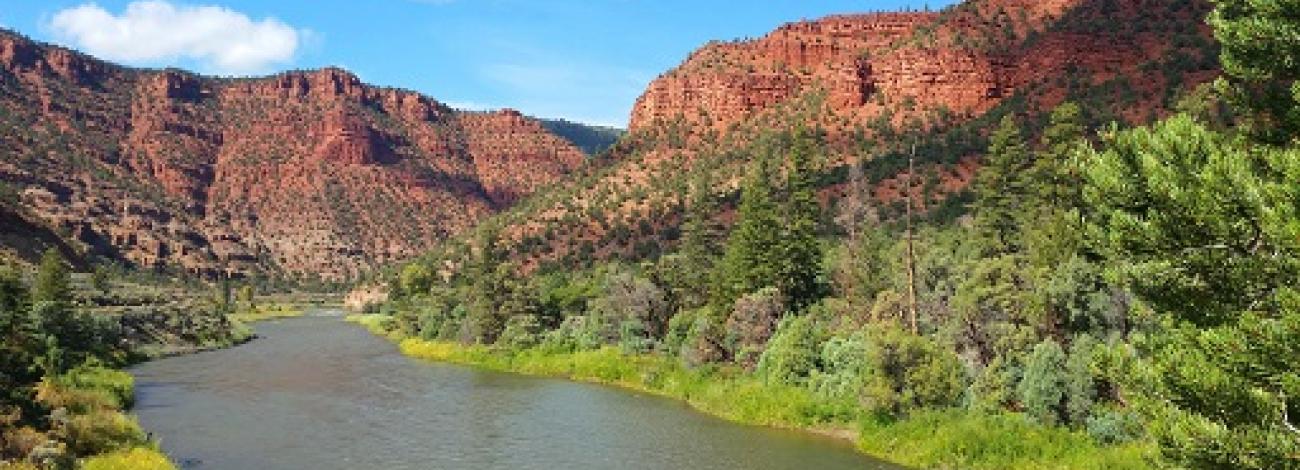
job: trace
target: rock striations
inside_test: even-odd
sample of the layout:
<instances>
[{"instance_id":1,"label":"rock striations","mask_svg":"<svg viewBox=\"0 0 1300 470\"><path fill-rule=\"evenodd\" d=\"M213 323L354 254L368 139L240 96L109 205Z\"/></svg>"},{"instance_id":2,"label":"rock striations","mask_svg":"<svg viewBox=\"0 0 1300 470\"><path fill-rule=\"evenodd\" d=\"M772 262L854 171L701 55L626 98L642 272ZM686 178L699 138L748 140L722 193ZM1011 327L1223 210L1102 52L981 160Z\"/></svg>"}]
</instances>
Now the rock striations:
<instances>
[{"instance_id":1,"label":"rock striations","mask_svg":"<svg viewBox=\"0 0 1300 470\"><path fill-rule=\"evenodd\" d=\"M175 70L139 70L115 66L63 48L36 43L16 34L0 30L0 183L32 217L94 254L145 267L166 267L207 276L223 272L297 276L336 280L352 277L380 264L417 255L444 238L573 171L586 160L581 151L517 112L461 112L414 92L369 86L344 70L332 68L248 79L209 78Z\"/></svg>"}]
</instances>

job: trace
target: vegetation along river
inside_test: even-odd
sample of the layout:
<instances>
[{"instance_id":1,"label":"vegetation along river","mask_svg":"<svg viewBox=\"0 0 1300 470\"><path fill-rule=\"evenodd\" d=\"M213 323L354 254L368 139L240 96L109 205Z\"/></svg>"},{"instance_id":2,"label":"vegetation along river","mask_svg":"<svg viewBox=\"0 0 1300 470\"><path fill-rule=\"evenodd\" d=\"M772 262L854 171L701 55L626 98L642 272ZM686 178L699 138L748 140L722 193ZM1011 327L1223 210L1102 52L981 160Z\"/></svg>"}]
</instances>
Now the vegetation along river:
<instances>
[{"instance_id":1,"label":"vegetation along river","mask_svg":"<svg viewBox=\"0 0 1300 470\"><path fill-rule=\"evenodd\" d=\"M597 385L484 371L458 366L420 362L400 355L392 344L342 320L337 312L322 311L313 316L259 324L260 340L235 348L149 362L131 370L137 379L136 414L169 455L187 469L414 469L439 468L512 469L647 468L751 469L838 468L875 469L895 468L857 453L848 443L804 433L738 425L695 412L680 402Z\"/></svg>"}]
</instances>

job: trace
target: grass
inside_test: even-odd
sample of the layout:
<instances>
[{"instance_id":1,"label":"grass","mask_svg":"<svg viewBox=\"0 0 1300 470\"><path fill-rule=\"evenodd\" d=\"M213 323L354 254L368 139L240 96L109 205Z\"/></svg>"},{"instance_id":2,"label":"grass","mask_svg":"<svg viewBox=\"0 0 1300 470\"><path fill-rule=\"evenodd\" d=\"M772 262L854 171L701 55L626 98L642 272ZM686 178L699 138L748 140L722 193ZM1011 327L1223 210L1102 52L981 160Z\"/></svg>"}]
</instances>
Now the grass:
<instances>
[{"instance_id":1,"label":"grass","mask_svg":"<svg viewBox=\"0 0 1300 470\"><path fill-rule=\"evenodd\" d=\"M864 418L859 431L859 447L868 454L884 456L897 463L922 468L996 469L1020 470L1059 469L1134 470L1151 468L1156 449L1148 443L1135 443L1116 446L1099 445L1084 433L1038 425L1018 414L983 414L962 410L932 410L914 414L906 419L892 422L880 422Z\"/></svg>"},{"instance_id":2,"label":"grass","mask_svg":"<svg viewBox=\"0 0 1300 470\"><path fill-rule=\"evenodd\" d=\"M829 430L850 431L858 416L857 406L849 402L833 402L819 398L805 388L765 382L738 369L727 367L690 369L673 359L648 355L627 355L612 347L579 352L552 352L535 349L513 352L492 349L484 346L466 346L456 343L423 341L409 338L401 341L399 346L403 354L420 359L469 365L500 371L565 378L573 380L606 384L685 401L701 411L739 423L799 429L815 428Z\"/></svg>"},{"instance_id":3,"label":"grass","mask_svg":"<svg viewBox=\"0 0 1300 470\"><path fill-rule=\"evenodd\" d=\"M237 322L245 324L276 319L299 317L304 315L305 311L302 307L284 304L264 304L254 306L248 309L243 309L235 313L229 315L230 319Z\"/></svg>"},{"instance_id":4,"label":"grass","mask_svg":"<svg viewBox=\"0 0 1300 470\"><path fill-rule=\"evenodd\" d=\"M79 456L89 456L84 462L82 468L93 469L174 469L165 456L152 449L152 443L135 418L123 411L132 405L134 397L134 379L129 373L96 365L82 365L56 377L48 377L38 384L36 398L40 404L50 409L65 410L61 430L69 454Z\"/></svg>"},{"instance_id":5,"label":"grass","mask_svg":"<svg viewBox=\"0 0 1300 470\"><path fill-rule=\"evenodd\" d=\"M82 466L82 470L175 470L176 468L165 455L153 449L145 447L136 447L127 450L123 450L97 456L85 460Z\"/></svg>"},{"instance_id":6,"label":"grass","mask_svg":"<svg viewBox=\"0 0 1300 470\"><path fill-rule=\"evenodd\" d=\"M535 349L512 351L477 345L396 338L384 329L384 315L367 315L348 319L397 342L402 353L418 359L469 365L492 370L607 384L685 401L700 411L740 423L806 430L854 440L864 453L912 467L950 469L1150 469L1155 447L1144 442L1115 446L1100 445L1082 432L1042 426L1014 413L990 415L961 410L935 410L920 412L900 420L882 420L868 414L855 402L839 402L819 397L806 388L765 382L760 378L733 367L686 368L678 360L652 355L627 355L612 346L593 351L558 352Z\"/></svg>"}]
</instances>

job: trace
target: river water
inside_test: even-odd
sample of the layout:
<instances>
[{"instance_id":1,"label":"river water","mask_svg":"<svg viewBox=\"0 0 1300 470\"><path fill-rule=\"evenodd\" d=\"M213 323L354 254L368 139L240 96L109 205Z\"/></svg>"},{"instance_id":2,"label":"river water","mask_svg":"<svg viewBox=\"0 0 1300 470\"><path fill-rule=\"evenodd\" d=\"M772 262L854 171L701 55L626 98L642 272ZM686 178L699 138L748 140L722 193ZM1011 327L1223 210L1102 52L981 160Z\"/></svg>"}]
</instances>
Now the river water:
<instances>
[{"instance_id":1,"label":"river water","mask_svg":"<svg viewBox=\"0 0 1300 470\"><path fill-rule=\"evenodd\" d=\"M400 355L392 344L325 312L320 315L259 324L260 339L240 347L154 361L132 369L137 381L136 415L181 468L218 470L345 469L896 469L857 453L847 443L804 433L738 425L695 412L681 402L597 385L484 371L471 368L418 361Z\"/></svg>"}]
</instances>

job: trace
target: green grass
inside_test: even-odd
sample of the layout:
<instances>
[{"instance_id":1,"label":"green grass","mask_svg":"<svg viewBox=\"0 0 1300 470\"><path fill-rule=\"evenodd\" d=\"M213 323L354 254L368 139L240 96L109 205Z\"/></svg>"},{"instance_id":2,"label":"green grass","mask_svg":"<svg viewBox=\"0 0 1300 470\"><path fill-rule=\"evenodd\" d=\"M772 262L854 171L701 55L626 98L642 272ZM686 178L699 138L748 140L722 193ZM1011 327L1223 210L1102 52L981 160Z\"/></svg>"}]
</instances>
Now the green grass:
<instances>
[{"instance_id":1,"label":"green grass","mask_svg":"<svg viewBox=\"0 0 1300 470\"><path fill-rule=\"evenodd\" d=\"M82 470L175 470L176 468L165 455L153 449L145 447L138 447L130 449L118 451L89 458L82 465Z\"/></svg>"},{"instance_id":2,"label":"green grass","mask_svg":"<svg viewBox=\"0 0 1300 470\"><path fill-rule=\"evenodd\" d=\"M304 316L305 310L299 307L285 304L266 304L262 305L258 305L248 309L243 309L228 316L232 320L243 324L278 319Z\"/></svg>"},{"instance_id":3,"label":"green grass","mask_svg":"<svg viewBox=\"0 0 1300 470\"><path fill-rule=\"evenodd\" d=\"M864 419L859 432L859 447L868 454L884 456L900 464L924 468L998 469L1080 469L1115 470L1152 468L1151 460L1156 452L1154 446L1142 443L1113 446L1099 445L1084 433L1039 425L1018 414L989 415L960 410L934 410L917 413L903 420L887 423Z\"/></svg>"},{"instance_id":4,"label":"green grass","mask_svg":"<svg viewBox=\"0 0 1300 470\"><path fill-rule=\"evenodd\" d=\"M420 359L469 365L487 369L607 384L685 401L701 411L739 423L808 430L855 440L864 453L905 465L922 468L969 469L1149 469L1156 450L1148 442L1109 447L1098 444L1082 432L1036 425L1018 413L991 415L959 410L936 410L917 413L905 419L885 422L865 413L856 403L826 400L801 387L769 383L733 367L687 368L674 359L651 355L627 355L612 347L592 351L556 352L534 349L510 351L485 346L395 338L384 329L384 315L357 316L349 319L397 342L402 353Z\"/></svg>"},{"instance_id":5,"label":"green grass","mask_svg":"<svg viewBox=\"0 0 1300 470\"><path fill-rule=\"evenodd\" d=\"M494 370L607 384L685 401L701 411L741 423L790 428L825 428L850 430L857 417L857 407L847 402L836 403L820 399L805 388L764 382L735 368L690 369L673 359L649 355L629 356L612 347L589 351L555 353L536 349L513 352L492 349L484 346L466 346L456 343L423 341L409 338L401 341L399 347L405 355L422 359L471 365Z\"/></svg>"}]
</instances>

